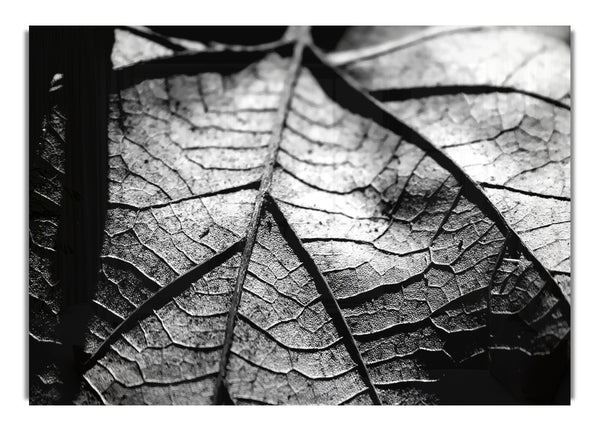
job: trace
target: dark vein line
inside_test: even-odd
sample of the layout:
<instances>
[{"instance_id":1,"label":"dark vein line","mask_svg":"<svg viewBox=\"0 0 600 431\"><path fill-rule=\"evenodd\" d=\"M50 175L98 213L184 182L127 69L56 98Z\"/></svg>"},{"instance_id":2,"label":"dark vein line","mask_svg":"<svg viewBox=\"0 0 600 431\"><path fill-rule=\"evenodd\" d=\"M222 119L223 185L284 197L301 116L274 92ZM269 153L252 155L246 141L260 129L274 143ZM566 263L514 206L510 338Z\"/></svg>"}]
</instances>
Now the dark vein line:
<instances>
[{"instance_id":1,"label":"dark vein line","mask_svg":"<svg viewBox=\"0 0 600 431\"><path fill-rule=\"evenodd\" d=\"M444 230L444 226L452 215L458 204L463 196L462 191L464 187L460 186L455 196L454 197L450 206L444 215L435 233L432 237L430 243L430 248L438 237L442 232ZM473 242L474 244L477 240Z\"/></svg>"},{"instance_id":2,"label":"dark vein line","mask_svg":"<svg viewBox=\"0 0 600 431\"><path fill-rule=\"evenodd\" d=\"M374 404L378 405L382 404L356 342L346 320L336 299L327 281L293 229L288 223L283 214L272 197L267 196L268 207L271 213L278 224L281 231L285 238L302 262L305 268L312 277L319 292L324 306L343 339L345 345L351 358L355 361L358 367L358 371L369 390L369 393Z\"/></svg>"},{"instance_id":3,"label":"dark vein line","mask_svg":"<svg viewBox=\"0 0 600 431\"><path fill-rule=\"evenodd\" d=\"M447 334L469 333L473 333L477 331L481 331L484 327L468 328L461 328L453 331L449 331L435 322L434 318L438 317L431 314L427 316L414 321L409 321L393 324L380 329L367 332L355 333L355 338L362 342L366 342L387 339L396 335L416 332L427 327L427 325L437 328ZM477 291L480 292L481 288Z\"/></svg>"},{"instance_id":4,"label":"dark vein line","mask_svg":"<svg viewBox=\"0 0 600 431\"><path fill-rule=\"evenodd\" d=\"M354 308L364 303L378 298L386 293L391 294L399 292L406 286L424 279L424 274L428 268L403 280L393 283L384 283L351 295L339 298L338 301L339 306L343 309L350 308Z\"/></svg>"},{"instance_id":5,"label":"dark vein line","mask_svg":"<svg viewBox=\"0 0 600 431\"><path fill-rule=\"evenodd\" d=\"M291 367L289 371L280 371L271 369L264 365L260 364L255 361L248 358L239 353L233 351L230 353L237 357L243 361L260 370L270 373L284 376L288 376L289 373L294 372L299 374L308 380L323 381L331 381L348 374L355 370L356 367L354 366L343 371L337 374L320 376L318 377L313 377L305 373L300 370Z\"/></svg>"},{"instance_id":6,"label":"dark vein line","mask_svg":"<svg viewBox=\"0 0 600 431\"><path fill-rule=\"evenodd\" d=\"M254 171L261 168L262 164L254 166L240 167L232 167L210 166L205 165L201 162L202 158L200 156L199 160L188 156L189 155L184 155L184 158L197 166L198 166L204 170L209 171L228 171L231 175L235 175L236 172L243 172Z\"/></svg>"},{"instance_id":7,"label":"dark vein line","mask_svg":"<svg viewBox=\"0 0 600 431\"><path fill-rule=\"evenodd\" d=\"M296 128L293 125L289 124L286 127L286 131L292 134L297 136L301 139L306 141L312 144L322 147L334 147L339 149L339 151L345 151L351 153L357 150L360 146L353 148L349 148L343 144L332 142L322 141L311 137ZM362 142L358 143L361 144Z\"/></svg>"},{"instance_id":8,"label":"dark vein line","mask_svg":"<svg viewBox=\"0 0 600 431\"><path fill-rule=\"evenodd\" d=\"M251 319L243 314L238 312L238 319L246 324L261 334L268 339L286 350L296 352L311 353L322 352L326 350L331 348L340 342L341 338L336 339L328 344L320 346L314 347L292 347L286 344L282 341L278 339L266 329L262 327Z\"/></svg>"},{"instance_id":9,"label":"dark vein line","mask_svg":"<svg viewBox=\"0 0 600 431\"><path fill-rule=\"evenodd\" d=\"M275 404L272 404L266 401L247 397L239 397L239 396L235 399L239 402L241 402L252 405L265 405L272 406Z\"/></svg>"},{"instance_id":10,"label":"dark vein line","mask_svg":"<svg viewBox=\"0 0 600 431\"><path fill-rule=\"evenodd\" d=\"M159 157L153 154L148 148L141 144L133 140L126 135L124 135L124 140L126 140L132 144L138 147L143 153L148 155L151 159L164 166L178 178L180 179L187 189L188 193L193 194L193 193L187 181L184 179L179 171L168 164L163 160ZM161 187L156 184L153 185L157 186L164 192L168 195ZM129 170L132 171L130 167L128 166ZM149 182L151 181L145 180Z\"/></svg>"},{"instance_id":11,"label":"dark vein line","mask_svg":"<svg viewBox=\"0 0 600 431\"><path fill-rule=\"evenodd\" d=\"M373 187L370 184L365 186L358 186L346 191L340 191L327 189L312 183L300 177L293 172L282 165L278 163L278 168L283 172L299 182L313 189L330 194L334 194L342 196L348 195L356 192L360 192L368 189Z\"/></svg>"},{"instance_id":12,"label":"dark vein line","mask_svg":"<svg viewBox=\"0 0 600 431\"><path fill-rule=\"evenodd\" d=\"M549 272L553 275L560 275L571 276L571 272L570 271L556 270L550 270Z\"/></svg>"},{"instance_id":13,"label":"dark vein line","mask_svg":"<svg viewBox=\"0 0 600 431\"><path fill-rule=\"evenodd\" d=\"M321 167L330 168L338 166L349 166L352 168L361 168L353 164L350 160L346 160L339 162L319 162L312 160L303 159L289 150L284 147L280 147L280 151L285 154L289 157L299 163L312 166L317 166Z\"/></svg>"},{"instance_id":14,"label":"dark vein line","mask_svg":"<svg viewBox=\"0 0 600 431\"><path fill-rule=\"evenodd\" d=\"M187 48L181 45L174 42L169 38L158 33L146 27L122 26L117 26L116 29L122 30L143 38L158 44L168 49L178 52L187 50Z\"/></svg>"},{"instance_id":15,"label":"dark vein line","mask_svg":"<svg viewBox=\"0 0 600 431\"><path fill-rule=\"evenodd\" d=\"M479 185L484 188L488 188L495 189L505 190L525 195L537 197L547 199L553 199L562 201L566 201L570 202L572 198L567 197L552 195L536 192L519 189L504 185L500 185L486 182L479 182Z\"/></svg>"},{"instance_id":16,"label":"dark vein line","mask_svg":"<svg viewBox=\"0 0 600 431\"><path fill-rule=\"evenodd\" d=\"M250 268L249 272L251 276L255 278L261 282L265 283L274 289L277 293L277 294L290 301L295 303L298 307L302 308L306 306L294 297L288 294L278 290L276 286L268 281L263 279L255 273ZM258 300L261 300L270 304L274 304L271 302L266 300L258 294L247 288L243 288L246 293L254 297ZM281 320L269 326L267 329L270 330L280 324L285 323L289 321L294 320L294 318L287 319ZM269 269L266 265L257 262L253 262L254 264L265 267L265 269ZM260 244L260 243L257 239L257 243Z\"/></svg>"},{"instance_id":17,"label":"dark vein line","mask_svg":"<svg viewBox=\"0 0 600 431\"><path fill-rule=\"evenodd\" d=\"M220 145L215 145L188 146L182 149L182 151L193 153L208 150L227 150L243 152L248 150L253 151L268 148L268 145L257 145L253 146L235 145ZM176 145L180 145L177 142L173 141ZM248 132L251 133L257 133L255 132Z\"/></svg>"},{"instance_id":18,"label":"dark vein line","mask_svg":"<svg viewBox=\"0 0 600 431\"><path fill-rule=\"evenodd\" d=\"M482 138L469 141L439 145L444 149L460 147L481 143L485 143L495 141L502 136L508 133L520 130L523 124L525 117L523 117L520 122L516 126L504 129L492 136Z\"/></svg>"},{"instance_id":19,"label":"dark vein line","mask_svg":"<svg viewBox=\"0 0 600 431\"><path fill-rule=\"evenodd\" d=\"M534 98L564 109L571 110L570 106L558 100L536 93L508 86L500 85L446 85L442 86L422 87L393 88L370 91L370 95L383 102L392 102L436 96L457 95L463 94L476 95L496 93L515 93L520 94Z\"/></svg>"},{"instance_id":20,"label":"dark vein line","mask_svg":"<svg viewBox=\"0 0 600 431\"><path fill-rule=\"evenodd\" d=\"M443 349L430 349L419 347L417 347L413 350L403 353L398 352L388 357L381 359L377 359L369 362L369 366L379 366L385 364L389 364L399 360L414 359L420 364L427 363L429 369L439 369L448 368L454 361L450 354Z\"/></svg>"},{"instance_id":21,"label":"dark vein line","mask_svg":"<svg viewBox=\"0 0 600 431\"><path fill-rule=\"evenodd\" d=\"M97 301L98 300L94 300L90 303L95 311L95 315L103 318L109 322L116 326L123 322L124 318L108 308L107 306Z\"/></svg>"},{"instance_id":22,"label":"dark vein line","mask_svg":"<svg viewBox=\"0 0 600 431\"><path fill-rule=\"evenodd\" d=\"M403 202L409 186L412 182L413 177L417 176L416 171L428 155L424 153L408 175L400 193L399 193L393 206L387 213L389 217L388 223L381 233L374 239L374 243L379 240L388 233L390 229L398 219L395 218L395 214L399 211L400 207ZM430 205L431 198L439 192L451 176L449 176L442 182L441 182L433 192L428 195L426 205L421 209L412 217L406 221L411 224L413 223L424 214Z\"/></svg>"},{"instance_id":23,"label":"dark vein line","mask_svg":"<svg viewBox=\"0 0 600 431\"><path fill-rule=\"evenodd\" d=\"M233 335L237 312L241 298L242 289L246 276L259 225L265 196L271 185L276 158L290 107L294 91L300 72L302 59L308 37L308 32L305 28L304 35L300 36L295 44L292 59L278 109L274 128L269 140L269 151L265 163L260 186L256 199L251 219L248 226L244 249L242 255L226 325L224 346L221 355L217 380L213 400L214 404L221 404L224 399L226 387L225 377L227 370L227 365L233 341Z\"/></svg>"},{"instance_id":24,"label":"dark vein line","mask_svg":"<svg viewBox=\"0 0 600 431\"><path fill-rule=\"evenodd\" d=\"M90 369L116 339L118 336L131 327L143 317L151 313L182 292L187 288L202 275L222 264L242 248L242 241L235 243L220 253L210 258L178 277L166 286L160 289L138 307L122 323L118 325L89 358L84 365L85 370Z\"/></svg>"},{"instance_id":25,"label":"dark vein line","mask_svg":"<svg viewBox=\"0 0 600 431\"><path fill-rule=\"evenodd\" d=\"M353 400L357 398L363 394L368 393L368 389L365 389L358 392L343 400L338 404L341 405L350 405L349 403Z\"/></svg>"},{"instance_id":26,"label":"dark vein line","mask_svg":"<svg viewBox=\"0 0 600 431\"><path fill-rule=\"evenodd\" d=\"M347 218L354 220L381 221L388 220L382 216L355 216L346 214L340 211L336 211L325 209L319 208L315 208L288 201L281 198L275 198L278 202L286 206L290 206L301 209L309 211L319 212L327 214L334 216L338 215Z\"/></svg>"},{"instance_id":27,"label":"dark vein line","mask_svg":"<svg viewBox=\"0 0 600 431\"><path fill-rule=\"evenodd\" d=\"M285 38L271 42L267 42L254 45L229 44L210 40L198 40L183 38L172 37L166 36L147 27L143 26L118 26L115 28L140 36L174 51L179 52L187 51L191 52L198 51L201 49L190 49L177 41L184 41L201 44L205 46L204 50L209 51L222 51L226 50L237 51L247 51L268 50L275 49L288 42Z\"/></svg>"},{"instance_id":28,"label":"dark vein line","mask_svg":"<svg viewBox=\"0 0 600 431\"><path fill-rule=\"evenodd\" d=\"M546 282L535 294L534 296L530 298L527 304L519 311L521 320L532 329L536 330L535 324L548 317L552 319L553 312L562 305L560 301L553 303L549 308L545 309L539 306L539 302L543 301L547 284ZM498 313L495 315L505 318L510 315ZM531 315L533 316L525 318L521 316L527 316ZM538 310L540 314L534 314Z\"/></svg>"},{"instance_id":29,"label":"dark vein line","mask_svg":"<svg viewBox=\"0 0 600 431\"><path fill-rule=\"evenodd\" d=\"M421 164L425 159L428 154L424 153L415 164L412 168L409 174L406 176L406 180L401 191L398 195L396 201L392 207L389 212L390 220L390 225L386 228L386 232L393 222L393 215L395 215L399 209L406 195L408 186L415 175ZM438 190L434 191L431 196L435 195L441 187L445 182L445 180L438 188ZM381 237L382 235L378 236Z\"/></svg>"},{"instance_id":30,"label":"dark vein line","mask_svg":"<svg viewBox=\"0 0 600 431\"><path fill-rule=\"evenodd\" d=\"M185 201L234 193L245 190L249 190L258 189L260 183L259 180L240 185L209 192L188 196L163 203L156 204L140 207L126 203L116 202L108 202L108 208L120 208L138 211L139 210L145 210L165 207Z\"/></svg>"},{"instance_id":31,"label":"dark vein line","mask_svg":"<svg viewBox=\"0 0 600 431\"><path fill-rule=\"evenodd\" d=\"M163 78L168 75L183 73L199 74L209 72L215 72L225 74L230 74L241 70L250 64L260 60L272 51L273 46L265 50L265 47L257 47L250 50L222 49L198 51L181 51L172 56L158 58L149 60L145 60L129 65L114 69L115 83L120 88L127 88L148 79ZM283 56L288 56L294 44L286 42L277 45L273 51Z\"/></svg>"},{"instance_id":32,"label":"dark vein line","mask_svg":"<svg viewBox=\"0 0 600 431\"><path fill-rule=\"evenodd\" d=\"M214 372L209 373L184 380L180 380L163 382L155 382L145 381L139 384L131 385L126 387L130 389L144 387L142 386L153 387L174 387L185 384L198 382L213 377L216 373ZM113 378L117 379L113 375ZM111 371L107 369L109 372Z\"/></svg>"},{"instance_id":33,"label":"dark vein line","mask_svg":"<svg viewBox=\"0 0 600 431\"><path fill-rule=\"evenodd\" d=\"M424 151L434 160L456 178L463 186L464 194L480 208L498 227L505 236L513 234L522 252L533 264L536 269L549 281L553 291L566 300L562 291L547 269L537 258L531 250L522 240L510 225L502 214L490 200L480 185L476 182L442 150L434 145L415 130L407 125L386 109L382 103L364 92L358 83L341 71L329 65L318 48L311 46L307 54L305 63L319 83L326 94L334 101L352 112L369 119L416 145ZM570 310L566 319L570 319Z\"/></svg>"},{"instance_id":34,"label":"dark vein line","mask_svg":"<svg viewBox=\"0 0 600 431\"><path fill-rule=\"evenodd\" d=\"M180 120L188 125L192 131L198 131L213 130L226 133L250 134L255 135L263 135L270 134L272 130L252 130L238 129L220 126L221 125L213 124L203 125L203 126L196 124L191 120L178 112L172 110L168 112L176 118ZM187 150L190 148L182 148L182 150Z\"/></svg>"},{"instance_id":35,"label":"dark vein line","mask_svg":"<svg viewBox=\"0 0 600 431\"><path fill-rule=\"evenodd\" d=\"M266 52L272 50L276 50L289 44L289 40L285 39L254 45L227 44L214 41L200 41L188 39L178 39L181 40L205 45L205 49L192 49L177 42L178 38L173 38L166 36L154 31L147 27L121 26L116 26L115 28L149 40L175 52L175 56L180 56L184 58L200 53L213 53L226 52L243 53ZM115 68L115 70L120 70L134 65L151 63L155 60L166 59L174 55L148 60L144 60L122 67Z\"/></svg>"},{"instance_id":36,"label":"dark vein line","mask_svg":"<svg viewBox=\"0 0 600 431\"><path fill-rule=\"evenodd\" d=\"M409 256L416 254L427 252L429 249L428 247L402 252L396 252L382 248L376 245L374 241L349 238L321 237L305 237L303 240L304 243L325 242L341 242L350 243L368 246L373 249L383 254L394 256L402 257Z\"/></svg>"},{"instance_id":37,"label":"dark vein line","mask_svg":"<svg viewBox=\"0 0 600 431\"><path fill-rule=\"evenodd\" d=\"M143 174L138 173L132 170L128 164L123 162L127 169L127 175L125 178L125 180L130 176L137 178L146 183L154 187L168 199L172 199L171 195L158 183L154 183L150 180L144 177ZM123 181L119 182L109 177L109 181L118 184L123 185Z\"/></svg>"},{"instance_id":38,"label":"dark vein line","mask_svg":"<svg viewBox=\"0 0 600 431\"><path fill-rule=\"evenodd\" d=\"M436 309L431 312L430 317L433 318L437 317L441 315L445 312L459 305L463 302L472 301L476 301L480 298L477 297L483 293L484 287L481 287L465 293L455 298L450 300Z\"/></svg>"},{"instance_id":39,"label":"dark vein line","mask_svg":"<svg viewBox=\"0 0 600 431\"><path fill-rule=\"evenodd\" d=\"M459 260L464 257L465 253L473 248L478 245L486 245L491 244L498 241L504 241L504 238L498 239L500 238L493 239L486 241L483 240L486 235L495 227L495 223L490 223L490 224L481 235L477 231L477 227L473 224L474 229L479 236L478 240L475 240L466 246L461 248L457 256L447 264L452 267L456 266ZM474 263L476 265L489 257L485 256ZM454 273L457 274L461 273L461 270L455 270ZM434 249L433 251L441 250L439 249ZM441 248L442 251L446 248Z\"/></svg>"},{"instance_id":40,"label":"dark vein line","mask_svg":"<svg viewBox=\"0 0 600 431\"><path fill-rule=\"evenodd\" d=\"M303 121L315 126L325 129L330 129L335 126L339 125L343 118L344 117L339 117L332 122L327 124L320 122L323 120L318 120L311 118L304 113L295 108L292 103L291 113L296 117ZM297 94L293 96L296 99L298 95ZM305 101L298 98L302 102L306 103Z\"/></svg>"}]
</instances>

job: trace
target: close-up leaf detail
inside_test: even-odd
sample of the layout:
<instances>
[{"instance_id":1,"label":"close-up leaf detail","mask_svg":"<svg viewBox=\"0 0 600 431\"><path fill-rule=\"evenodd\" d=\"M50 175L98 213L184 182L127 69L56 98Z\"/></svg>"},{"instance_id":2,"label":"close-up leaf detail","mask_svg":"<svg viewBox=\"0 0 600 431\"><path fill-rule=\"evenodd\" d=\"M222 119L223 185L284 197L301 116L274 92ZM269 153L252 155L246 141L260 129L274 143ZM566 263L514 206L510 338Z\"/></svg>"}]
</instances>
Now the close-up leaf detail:
<instances>
[{"instance_id":1,"label":"close-up leaf detail","mask_svg":"<svg viewBox=\"0 0 600 431\"><path fill-rule=\"evenodd\" d=\"M570 49L562 40L520 28L472 28L422 29L389 41L373 35L376 45L352 47L352 38L339 43L344 49L325 52L314 43L309 29L289 29L281 39L246 46L160 34L160 28L116 28L108 106L106 202L96 285L89 287L85 318L78 320L83 335L74 360L42 363L31 369L30 403L176 404L426 404L552 403L569 367L570 307ZM72 351L57 332L66 315L55 247L65 201L73 197L63 190L66 117L57 98L66 89L56 84L50 91L50 109L44 114L41 137L30 149L30 339L43 351ZM71 364L77 376L66 378L58 363Z\"/></svg>"}]
</instances>

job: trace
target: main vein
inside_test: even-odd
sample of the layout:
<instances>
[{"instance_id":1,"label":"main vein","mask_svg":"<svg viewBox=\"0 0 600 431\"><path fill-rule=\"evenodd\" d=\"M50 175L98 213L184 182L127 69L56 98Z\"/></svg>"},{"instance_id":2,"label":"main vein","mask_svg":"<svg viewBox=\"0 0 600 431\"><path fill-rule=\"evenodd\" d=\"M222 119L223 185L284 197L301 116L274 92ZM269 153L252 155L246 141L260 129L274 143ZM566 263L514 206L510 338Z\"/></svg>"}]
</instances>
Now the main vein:
<instances>
[{"instance_id":1,"label":"main vein","mask_svg":"<svg viewBox=\"0 0 600 431\"><path fill-rule=\"evenodd\" d=\"M221 355L218 375L213 400L215 404L219 404L226 396L225 389L225 379L228 361L233 340L233 334L237 312L241 298L242 290L255 241L266 194L271 186L275 162L294 91L301 67L302 55L308 39L308 30L306 29L299 35L295 45L293 55L278 109L275 125L268 144L269 149L251 219L248 228L241 260L236 279L233 296L227 319L225 340Z\"/></svg>"}]
</instances>

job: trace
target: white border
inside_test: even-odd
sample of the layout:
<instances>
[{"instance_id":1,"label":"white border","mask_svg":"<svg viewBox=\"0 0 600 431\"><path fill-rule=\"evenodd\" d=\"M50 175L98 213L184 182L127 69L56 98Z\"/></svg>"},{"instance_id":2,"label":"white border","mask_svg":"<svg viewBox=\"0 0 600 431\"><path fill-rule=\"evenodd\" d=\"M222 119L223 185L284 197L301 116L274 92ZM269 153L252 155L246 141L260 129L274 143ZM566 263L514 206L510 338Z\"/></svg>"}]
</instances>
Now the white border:
<instances>
[{"instance_id":1,"label":"white border","mask_svg":"<svg viewBox=\"0 0 600 431\"><path fill-rule=\"evenodd\" d=\"M598 249L594 246L598 241L600 167L599 136L594 129L600 128L600 75L597 14L586 2L504 0L500 1L386 1L380 0L346 1L302 0L296 2L253 0L234 2L226 0L130 2L122 0L103 0L95 2L53 0L36 2L5 2L2 15L2 81L2 143L1 162L2 206L1 239L2 265L0 314L2 331L0 357L2 423L42 429L108 430L110 426L120 429L213 429L217 428L306 430L332 427L342 430L348 427L370 430L387 426L398 429L525 429L534 425L536 429L590 428L586 424L599 423L593 409L598 399L599 352L598 319L600 313ZM26 77L24 44L27 25L64 25L141 24L211 25L270 24L339 24L416 25L424 24L479 25L571 25L573 30L574 74L573 120L574 128L574 294L574 397L571 407L466 407L335 408L325 407L237 408L233 410L222 407L118 408L29 407L25 398L25 351L26 227L25 153Z\"/></svg>"}]
</instances>

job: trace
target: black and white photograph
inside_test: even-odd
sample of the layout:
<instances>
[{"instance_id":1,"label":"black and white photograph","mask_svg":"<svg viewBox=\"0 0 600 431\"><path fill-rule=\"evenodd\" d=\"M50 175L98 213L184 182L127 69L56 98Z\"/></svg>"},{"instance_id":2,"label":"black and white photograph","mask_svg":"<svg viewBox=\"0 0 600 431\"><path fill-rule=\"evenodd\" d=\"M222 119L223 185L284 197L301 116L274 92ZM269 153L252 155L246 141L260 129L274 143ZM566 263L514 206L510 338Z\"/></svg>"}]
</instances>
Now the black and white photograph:
<instances>
[{"instance_id":1,"label":"black and white photograph","mask_svg":"<svg viewBox=\"0 0 600 431\"><path fill-rule=\"evenodd\" d=\"M448 26L30 26L29 31L28 257L28 397L31 405L460 405L571 404L571 30L569 26Z\"/></svg>"}]
</instances>

